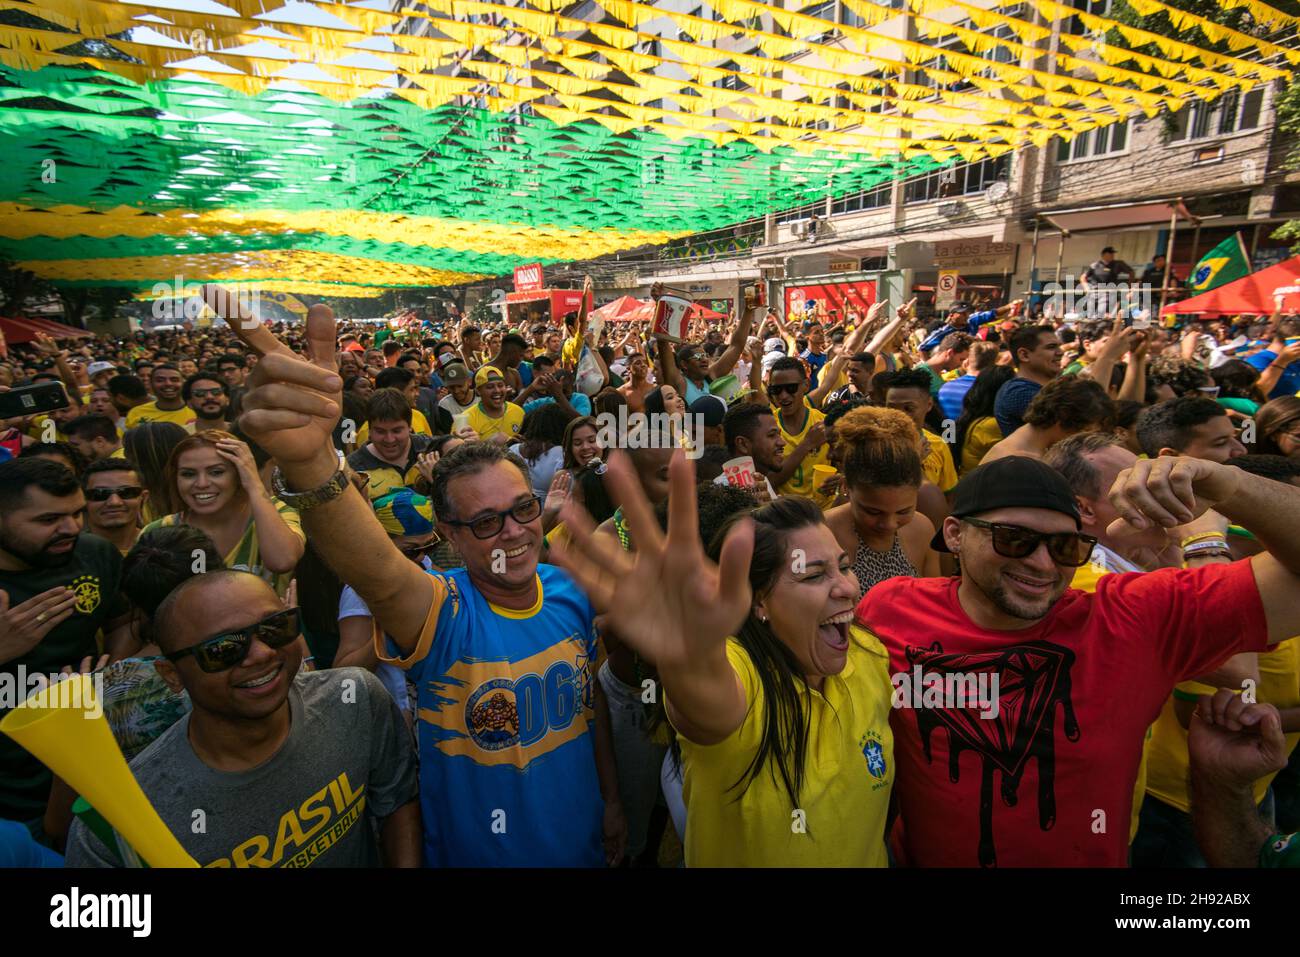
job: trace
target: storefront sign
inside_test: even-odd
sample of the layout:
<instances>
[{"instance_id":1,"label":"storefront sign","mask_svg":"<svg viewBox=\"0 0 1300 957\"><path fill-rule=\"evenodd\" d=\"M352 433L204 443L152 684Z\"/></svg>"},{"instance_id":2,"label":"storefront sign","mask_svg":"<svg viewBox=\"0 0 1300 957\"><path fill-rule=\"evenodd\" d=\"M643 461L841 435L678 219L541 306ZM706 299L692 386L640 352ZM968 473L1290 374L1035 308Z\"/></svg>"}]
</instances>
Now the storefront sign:
<instances>
[{"instance_id":1,"label":"storefront sign","mask_svg":"<svg viewBox=\"0 0 1300 957\"><path fill-rule=\"evenodd\" d=\"M544 289L542 265L537 263L514 267L514 287L516 292L525 292Z\"/></svg>"},{"instance_id":2,"label":"storefront sign","mask_svg":"<svg viewBox=\"0 0 1300 957\"><path fill-rule=\"evenodd\" d=\"M940 270L957 270L969 274L989 273L1009 270L1014 267L1015 243L997 243L983 239L941 241L934 244L934 263Z\"/></svg>"}]
</instances>

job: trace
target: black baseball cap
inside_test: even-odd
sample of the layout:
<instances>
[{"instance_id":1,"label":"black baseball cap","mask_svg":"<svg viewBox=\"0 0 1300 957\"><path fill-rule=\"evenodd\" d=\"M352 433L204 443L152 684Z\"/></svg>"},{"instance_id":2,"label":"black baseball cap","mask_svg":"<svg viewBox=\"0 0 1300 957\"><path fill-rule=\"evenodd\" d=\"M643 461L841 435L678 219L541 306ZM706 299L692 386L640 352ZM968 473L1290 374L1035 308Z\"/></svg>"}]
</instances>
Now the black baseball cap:
<instances>
[{"instance_id":1,"label":"black baseball cap","mask_svg":"<svg viewBox=\"0 0 1300 957\"><path fill-rule=\"evenodd\" d=\"M699 415L703 417L704 426L712 428L720 426L728 410L726 401L715 395L707 395L697 398L689 407L689 412L693 415Z\"/></svg>"},{"instance_id":2,"label":"black baseball cap","mask_svg":"<svg viewBox=\"0 0 1300 957\"><path fill-rule=\"evenodd\" d=\"M1115 253L1116 251L1114 247L1109 246L1102 248L1102 254L1111 253Z\"/></svg>"},{"instance_id":3,"label":"black baseball cap","mask_svg":"<svg viewBox=\"0 0 1300 957\"><path fill-rule=\"evenodd\" d=\"M1007 456L978 467L964 476L954 489L952 517L962 518L1005 507L1038 508L1060 512L1073 518L1077 529L1082 527L1077 504L1069 485L1060 473L1040 460L1024 456ZM938 552L949 552L941 527L932 540L931 547Z\"/></svg>"}]
</instances>

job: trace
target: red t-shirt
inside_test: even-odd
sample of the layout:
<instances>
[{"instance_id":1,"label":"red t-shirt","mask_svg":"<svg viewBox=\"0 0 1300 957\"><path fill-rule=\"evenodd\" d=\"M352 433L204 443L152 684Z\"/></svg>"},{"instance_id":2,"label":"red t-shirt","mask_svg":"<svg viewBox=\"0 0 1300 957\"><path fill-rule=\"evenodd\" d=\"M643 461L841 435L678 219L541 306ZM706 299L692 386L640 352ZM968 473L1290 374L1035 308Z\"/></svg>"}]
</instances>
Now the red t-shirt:
<instances>
[{"instance_id":1,"label":"red t-shirt","mask_svg":"<svg viewBox=\"0 0 1300 957\"><path fill-rule=\"evenodd\" d=\"M977 706L892 708L898 806L903 824L901 862L911 866L1125 866L1127 857L1131 804L1144 737L1177 682L1211 670L1231 654L1267 648L1267 622L1249 561L1192 569L1102 576L1094 594L1069 589L1041 622L1021 631L990 631L974 625L957 601L958 579L896 577L871 588L856 610L857 621L879 637L891 655L891 675L921 673L923 687L931 674L985 674L988 691L998 676L998 714Z\"/></svg>"}]
</instances>

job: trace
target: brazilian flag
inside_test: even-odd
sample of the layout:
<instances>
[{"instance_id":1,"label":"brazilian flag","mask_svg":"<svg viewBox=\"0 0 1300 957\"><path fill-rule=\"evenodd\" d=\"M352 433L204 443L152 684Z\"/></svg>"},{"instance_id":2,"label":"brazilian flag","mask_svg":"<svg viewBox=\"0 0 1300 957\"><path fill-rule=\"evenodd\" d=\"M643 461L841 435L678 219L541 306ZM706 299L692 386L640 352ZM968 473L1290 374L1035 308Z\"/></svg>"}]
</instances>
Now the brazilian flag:
<instances>
[{"instance_id":1,"label":"brazilian flag","mask_svg":"<svg viewBox=\"0 0 1300 957\"><path fill-rule=\"evenodd\" d=\"M1239 231L1213 248L1198 262L1189 280L1189 288L1194 293L1202 293L1250 274L1252 268Z\"/></svg>"}]
</instances>

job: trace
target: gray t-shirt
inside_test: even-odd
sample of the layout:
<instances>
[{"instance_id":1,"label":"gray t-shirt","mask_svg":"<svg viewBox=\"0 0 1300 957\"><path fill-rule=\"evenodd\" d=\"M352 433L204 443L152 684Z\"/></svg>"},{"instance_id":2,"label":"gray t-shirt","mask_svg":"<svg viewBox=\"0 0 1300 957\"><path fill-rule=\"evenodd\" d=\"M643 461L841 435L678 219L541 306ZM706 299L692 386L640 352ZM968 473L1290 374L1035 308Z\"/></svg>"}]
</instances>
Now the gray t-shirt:
<instances>
[{"instance_id":1,"label":"gray t-shirt","mask_svg":"<svg viewBox=\"0 0 1300 957\"><path fill-rule=\"evenodd\" d=\"M131 762L131 771L164 822L199 865L221 867L365 867L379 864L374 824L418 797L417 764L412 738L390 694L372 674L358 667L299 673L290 689L291 731L278 753L257 768L239 773L210 769L195 753L188 739L189 714L181 719ZM69 836L66 860L69 867L120 867L117 856L77 819Z\"/></svg>"}]
</instances>

